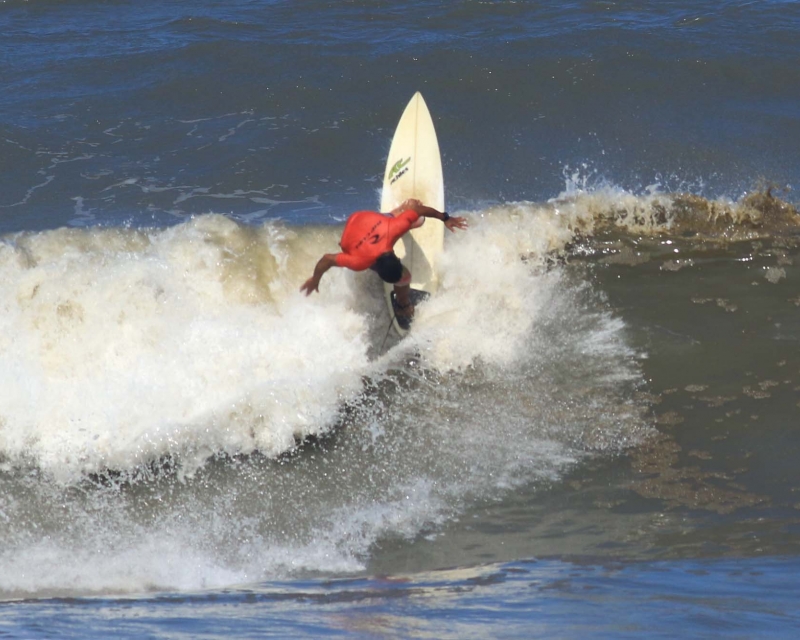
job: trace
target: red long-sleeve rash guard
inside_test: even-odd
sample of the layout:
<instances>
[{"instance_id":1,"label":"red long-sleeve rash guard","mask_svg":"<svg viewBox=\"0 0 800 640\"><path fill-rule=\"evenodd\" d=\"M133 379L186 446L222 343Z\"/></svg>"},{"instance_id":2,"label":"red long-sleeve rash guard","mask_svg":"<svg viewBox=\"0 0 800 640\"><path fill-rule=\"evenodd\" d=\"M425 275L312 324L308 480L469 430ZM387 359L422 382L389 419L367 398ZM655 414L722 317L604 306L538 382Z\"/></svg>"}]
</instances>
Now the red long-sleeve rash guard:
<instances>
[{"instance_id":1,"label":"red long-sleeve rash guard","mask_svg":"<svg viewBox=\"0 0 800 640\"><path fill-rule=\"evenodd\" d=\"M364 270L372 266L382 254L392 251L394 245L399 238L410 230L411 226L420 218L419 214L412 210L407 210L397 216L393 216L369 211L362 211L352 214L345 226L340 243L343 252L336 255L336 264L341 267L345 267L358 271Z\"/></svg>"}]
</instances>

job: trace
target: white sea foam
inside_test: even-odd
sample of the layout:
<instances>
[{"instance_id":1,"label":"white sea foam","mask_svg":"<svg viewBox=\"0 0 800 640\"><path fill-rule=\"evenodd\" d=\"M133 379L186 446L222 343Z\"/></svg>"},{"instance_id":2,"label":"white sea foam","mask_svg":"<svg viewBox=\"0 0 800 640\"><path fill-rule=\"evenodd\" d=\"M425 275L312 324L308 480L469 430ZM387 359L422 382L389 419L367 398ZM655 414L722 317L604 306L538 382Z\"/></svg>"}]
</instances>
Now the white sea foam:
<instances>
[{"instance_id":1,"label":"white sea foam","mask_svg":"<svg viewBox=\"0 0 800 640\"><path fill-rule=\"evenodd\" d=\"M548 260L574 238L573 222L546 205L519 204L470 213L472 228L447 238L440 294L420 308L411 337L380 353L387 322L380 284L372 273L328 272L318 293L307 298L297 291L321 253L335 249L337 228L242 227L219 216L205 216L167 230L62 230L11 238L0 248L1 352L6 365L0 373L0 472L7 490L0 499L0 532L7 544L0 556L0 592L10 596L21 593L132 592L155 589L196 589L263 580L306 571L345 572L363 569L377 540L408 538L441 526L473 502L530 482L553 481L588 453L619 451L647 430L625 391L639 378L634 354L625 345L624 324L597 304L590 288ZM175 462L180 473L119 485L86 485L87 472L133 472L165 455ZM294 447L296 438L324 434L340 423L336 447L283 461L268 461ZM267 456L240 463L208 462L215 454L246 454L257 451Z\"/></svg>"},{"instance_id":2,"label":"white sea foam","mask_svg":"<svg viewBox=\"0 0 800 640\"><path fill-rule=\"evenodd\" d=\"M340 401L359 387L359 374L366 365L363 320L347 308L348 292L330 290L322 297L304 301L285 284L287 258L282 254L281 239L243 229L221 217L207 217L179 227L149 234L121 231L57 231L19 238L0 252L4 308L1 319L0 347L5 365L0 373L0 449L6 457L26 456L64 480L106 468L124 470L164 455L205 457L216 452L245 453L258 449L272 456L293 447L294 440L326 429Z\"/></svg>"}]
</instances>

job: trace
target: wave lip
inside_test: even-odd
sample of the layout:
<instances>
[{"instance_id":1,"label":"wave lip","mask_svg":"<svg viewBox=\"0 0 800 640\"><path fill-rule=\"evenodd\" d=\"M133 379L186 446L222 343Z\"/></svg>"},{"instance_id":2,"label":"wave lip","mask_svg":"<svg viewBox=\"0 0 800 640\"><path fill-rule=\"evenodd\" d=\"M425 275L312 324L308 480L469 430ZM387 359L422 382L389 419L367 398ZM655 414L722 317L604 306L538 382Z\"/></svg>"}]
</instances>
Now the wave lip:
<instances>
[{"instance_id":1,"label":"wave lip","mask_svg":"<svg viewBox=\"0 0 800 640\"><path fill-rule=\"evenodd\" d=\"M573 176L564 192L547 203L549 208L555 215L564 217L564 225L577 234L587 237L612 230L645 236L674 235L712 241L736 241L773 236L792 236L800 232L800 214L795 205L775 194L776 188L772 186L759 187L736 200L725 198L708 198L687 192L667 193L660 190L657 185L650 186L644 194L636 194L612 185L601 185L593 189L576 183L577 178Z\"/></svg>"}]
</instances>

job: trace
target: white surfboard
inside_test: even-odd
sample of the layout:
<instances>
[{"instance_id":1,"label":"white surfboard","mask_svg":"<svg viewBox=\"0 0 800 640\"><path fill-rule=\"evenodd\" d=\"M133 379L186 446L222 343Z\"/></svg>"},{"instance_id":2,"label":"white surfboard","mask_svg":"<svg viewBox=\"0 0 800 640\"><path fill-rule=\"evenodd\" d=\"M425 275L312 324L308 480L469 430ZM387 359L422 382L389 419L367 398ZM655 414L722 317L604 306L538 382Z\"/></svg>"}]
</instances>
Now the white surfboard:
<instances>
[{"instance_id":1,"label":"white surfboard","mask_svg":"<svg viewBox=\"0 0 800 640\"><path fill-rule=\"evenodd\" d=\"M407 105L400 119L391 145L385 172L381 202L381 212L389 213L407 199L415 198L440 211L445 211L443 176L439 147L431 115L421 94L417 92ZM395 252L411 273L412 300L421 298L422 294L414 294L415 290L432 296L438 288L437 261L443 249L444 237L444 225L438 220L424 219L424 224L406 234L395 246ZM394 317L391 295L394 285L386 284L386 297L390 314ZM394 327L401 336L406 333L394 320Z\"/></svg>"}]
</instances>

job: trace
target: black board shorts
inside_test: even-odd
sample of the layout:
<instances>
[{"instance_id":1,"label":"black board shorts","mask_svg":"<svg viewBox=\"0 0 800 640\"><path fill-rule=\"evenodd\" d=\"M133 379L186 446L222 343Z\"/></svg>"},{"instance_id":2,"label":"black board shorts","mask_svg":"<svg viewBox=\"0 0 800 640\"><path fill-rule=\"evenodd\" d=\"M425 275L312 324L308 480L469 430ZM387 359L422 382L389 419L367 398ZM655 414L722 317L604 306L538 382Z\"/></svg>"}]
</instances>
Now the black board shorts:
<instances>
[{"instance_id":1,"label":"black board shorts","mask_svg":"<svg viewBox=\"0 0 800 640\"><path fill-rule=\"evenodd\" d=\"M392 252L388 252L381 255L370 268L372 270L376 272L383 281L392 284L399 282L402 278L403 274L403 266L399 258Z\"/></svg>"}]
</instances>

